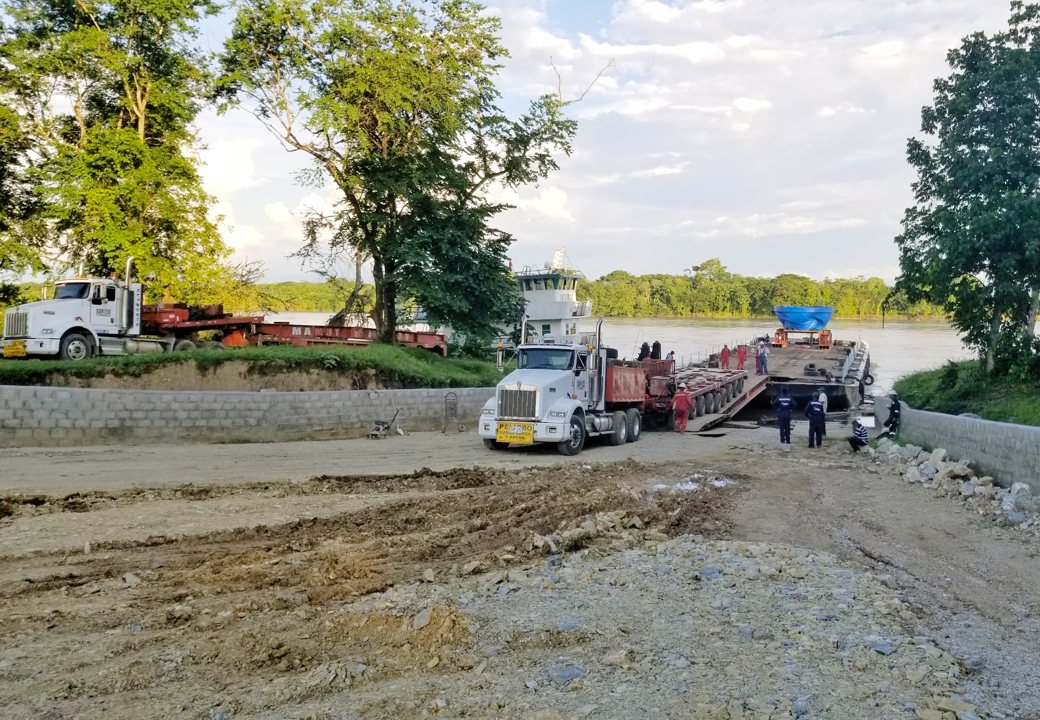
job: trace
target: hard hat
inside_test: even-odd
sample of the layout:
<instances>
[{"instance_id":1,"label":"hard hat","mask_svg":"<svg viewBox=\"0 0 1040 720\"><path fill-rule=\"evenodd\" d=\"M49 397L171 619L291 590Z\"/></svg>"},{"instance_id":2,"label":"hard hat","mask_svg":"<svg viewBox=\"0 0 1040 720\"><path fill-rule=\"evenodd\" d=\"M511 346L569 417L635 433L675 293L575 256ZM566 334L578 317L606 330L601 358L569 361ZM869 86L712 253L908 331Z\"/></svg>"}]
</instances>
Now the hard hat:
<instances>
[{"instance_id":1,"label":"hard hat","mask_svg":"<svg viewBox=\"0 0 1040 720\"><path fill-rule=\"evenodd\" d=\"M683 389L687 388L687 384L685 383L680 383L678 387L681 389Z\"/></svg>"}]
</instances>

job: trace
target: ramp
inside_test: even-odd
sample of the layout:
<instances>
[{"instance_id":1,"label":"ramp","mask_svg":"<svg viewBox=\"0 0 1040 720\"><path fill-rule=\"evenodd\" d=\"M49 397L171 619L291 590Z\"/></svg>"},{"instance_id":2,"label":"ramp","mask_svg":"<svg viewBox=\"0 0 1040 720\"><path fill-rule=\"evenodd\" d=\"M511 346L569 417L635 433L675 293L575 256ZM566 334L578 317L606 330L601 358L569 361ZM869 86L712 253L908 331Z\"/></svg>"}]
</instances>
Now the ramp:
<instances>
[{"instance_id":1,"label":"ramp","mask_svg":"<svg viewBox=\"0 0 1040 720\"><path fill-rule=\"evenodd\" d=\"M766 389L768 377L763 375L749 375L742 392L738 394L733 398L717 412L689 419L687 426L687 432L701 432L712 428L730 419L746 406Z\"/></svg>"}]
</instances>

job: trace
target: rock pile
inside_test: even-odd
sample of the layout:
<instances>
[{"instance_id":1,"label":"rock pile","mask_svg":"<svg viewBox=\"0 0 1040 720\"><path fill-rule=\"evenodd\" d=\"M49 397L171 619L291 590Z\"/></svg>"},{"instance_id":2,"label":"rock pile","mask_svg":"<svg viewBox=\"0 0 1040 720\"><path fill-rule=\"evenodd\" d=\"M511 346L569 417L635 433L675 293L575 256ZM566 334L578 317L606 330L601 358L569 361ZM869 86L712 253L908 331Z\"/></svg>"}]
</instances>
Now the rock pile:
<instances>
[{"instance_id":1,"label":"rock pile","mask_svg":"<svg viewBox=\"0 0 1040 720\"><path fill-rule=\"evenodd\" d=\"M970 459L953 459L943 447L930 451L915 445L900 445L887 438L879 440L876 450L870 448L870 454L876 464L887 466L902 475L907 483L918 484L933 491L935 496L953 498L961 501L981 515L987 516L1002 525L1013 526L1040 536L1040 497L1033 495L1031 486L1025 483L1015 483L1009 488L1000 487L991 476L978 476Z\"/></svg>"}]
</instances>

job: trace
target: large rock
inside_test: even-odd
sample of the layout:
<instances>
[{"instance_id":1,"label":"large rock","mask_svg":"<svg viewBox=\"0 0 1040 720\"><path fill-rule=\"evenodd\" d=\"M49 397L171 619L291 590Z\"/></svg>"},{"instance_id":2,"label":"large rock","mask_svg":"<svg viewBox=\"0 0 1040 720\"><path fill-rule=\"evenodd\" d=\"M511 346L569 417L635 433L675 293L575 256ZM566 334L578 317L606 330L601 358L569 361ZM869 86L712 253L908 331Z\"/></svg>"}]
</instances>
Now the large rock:
<instances>
[{"instance_id":1,"label":"large rock","mask_svg":"<svg viewBox=\"0 0 1040 720\"><path fill-rule=\"evenodd\" d=\"M1028 483L1016 482L1011 485L1010 491L1011 495L1018 497L1021 496L1027 496L1031 495L1031 487Z\"/></svg>"},{"instance_id":2,"label":"large rock","mask_svg":"<svg viewBox=\"0 0 1040 720\"><path fill-rule=\"evenodd\" d=\"M948 454L946 449L941 448L937 448L932 451L930 456L931 462L936 463L942 462L946 459Z\"/></svg>"}]
</instances>

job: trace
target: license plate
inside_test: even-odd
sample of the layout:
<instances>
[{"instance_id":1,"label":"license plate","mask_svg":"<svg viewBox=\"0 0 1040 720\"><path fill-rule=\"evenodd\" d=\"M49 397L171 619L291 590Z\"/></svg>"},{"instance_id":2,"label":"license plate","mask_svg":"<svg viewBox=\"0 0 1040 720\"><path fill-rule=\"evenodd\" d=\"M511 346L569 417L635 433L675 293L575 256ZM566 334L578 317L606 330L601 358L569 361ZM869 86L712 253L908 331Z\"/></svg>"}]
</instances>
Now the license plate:
<instances>
[{"instance_id":1,"label":"license plate","mask_svg":"<svg viewBox=\"0 0 1040 720\"><path fill-rule=\"evenodd\" d=\"M521 444L533 444L534 440L534 423L527 423L498 422L497 426L496 441L503 442Z\"/></svg>"},{"instance_id":2,"label":"license plate","mask_svg":"<svg viewBox=\"0 0 1040 720\"><path fill-rule=\"evenodd\" d=\"M14 341L3 347L3 357L27 357L25 341Z\"/></svg>"}]
</instances>

